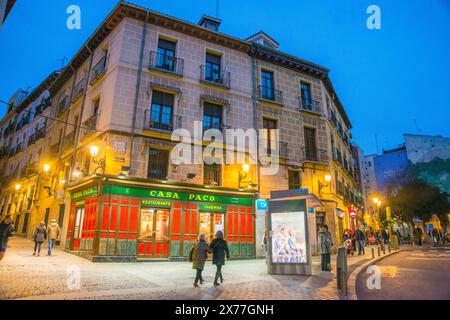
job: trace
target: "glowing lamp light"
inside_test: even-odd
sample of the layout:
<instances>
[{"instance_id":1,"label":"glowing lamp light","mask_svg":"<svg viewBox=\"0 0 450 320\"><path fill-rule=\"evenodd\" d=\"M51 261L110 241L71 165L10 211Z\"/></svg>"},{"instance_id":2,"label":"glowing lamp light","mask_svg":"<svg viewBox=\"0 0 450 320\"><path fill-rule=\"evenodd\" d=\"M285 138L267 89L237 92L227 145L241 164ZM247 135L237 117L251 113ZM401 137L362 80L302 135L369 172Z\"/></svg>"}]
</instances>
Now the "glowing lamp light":
<instances>
[{"instance_id":1,"label":"glowing lamp light","mask_svg":"<svg viewBox=\"0 0 450 320\"><path fill-rule=\"evenodd\" d=\"M99 150L98 146L94 145L93 145L91 146L90 147L90 154L92 157L96 157L98 154Z\"/></svg>"},{"instance_id":2,"label":"glowing lamp light","mask_svg":"<svg viewBox=\"0 0 450 320\"><path fill-rule=\"evenodd\" d=\"M244 173L248 173L250 168L250 165L246 163L245 163L242 165L242 169Z\"/></svg>"},{"instance_id":3,"label":"glowing lamp light","mask_svg":"<svg viewBox=\"0 0 450 320\"><path fill-rule=\"evenodd\" d=\"M325 177L324 177L326 182L329 183L331 180L331 175L325 175Z\"/></svg>"},{"instance_id":4,"label":"glowing lamp light","mask_svg":"<svg viewBox=\"0 0 450 320\"><path fill-rule=\"evenodd\" d=\"M50 165L48 164L44 164L43 166L43 170L44 172L48 172L50 169Z\"/></svg>"},{"instance_id":5,"label":"glowing lamp light","mask_svg":"<svg viewBox=\"0 0 450 320\"><path fill-rule=\"evenodd\" d=\"M380 200L377 198L373 198L373 202L376 204L378 204Z\"/></svg>"},{"instance_id":6,"label":"glowing lamp light","mask_svg":"<svg viewBox=\"0 0 450 320\"><path fill-rule=\"evenodd\" d=\"M73 176L76 178L78 178L81 174L81 172L77 169L76 168L73 172Z\"/></svg>"},{"instance_id":7,"label":"glowing lamp light","mask_svg":"<svg viewBox=\"0 0 450 320\"><path fill-rule=\"evenodd\" d=\"M17 191L21 189L22 185L21 187L21 184L16 184L15 186L15 190L17 190Z\"/></svg>"}]
</instances>

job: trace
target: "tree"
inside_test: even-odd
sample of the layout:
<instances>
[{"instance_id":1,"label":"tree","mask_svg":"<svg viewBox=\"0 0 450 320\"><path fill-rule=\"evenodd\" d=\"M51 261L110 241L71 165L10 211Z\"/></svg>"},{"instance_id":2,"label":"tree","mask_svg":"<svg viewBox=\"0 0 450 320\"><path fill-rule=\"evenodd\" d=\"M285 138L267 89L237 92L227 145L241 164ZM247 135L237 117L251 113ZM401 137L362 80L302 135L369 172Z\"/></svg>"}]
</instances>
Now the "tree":
<instances>
[{"instance_id":1,"label":"tree","mask_svg":"<svg viewBox=\"0 0 450 320\"><path fill-rule=\"evenodd\" d=\"M418 179L408 182L399 188L396 194L389 195L387 200L391 208L393 214L398 218L404 221L412 221L413 217L418 217L424 221L429 220L432 215L435 214L443 221L447 220L446 214L450 213L450 204L447 194L440 191L439 188L431 186L426 181Z\"/></svg>"}]
</instances>

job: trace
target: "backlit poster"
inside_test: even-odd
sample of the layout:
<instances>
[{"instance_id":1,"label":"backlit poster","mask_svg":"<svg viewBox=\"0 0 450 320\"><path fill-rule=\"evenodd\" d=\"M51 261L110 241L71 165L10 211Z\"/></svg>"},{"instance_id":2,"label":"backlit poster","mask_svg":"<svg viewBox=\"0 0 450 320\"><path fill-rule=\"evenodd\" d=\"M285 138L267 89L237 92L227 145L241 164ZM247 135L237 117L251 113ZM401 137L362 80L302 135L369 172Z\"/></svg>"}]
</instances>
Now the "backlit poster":
<instances>
[{"instance_id":1,"label":"backlit poster","mask_svg":"<svg viewBox=\"0 0 450 320\"><path fill-rule=\"evenodd\" d=\"M281 212L279 213L275 212L271 214L271 224L272 228L271 232L272 238L272 262L275 263L287 264L292 263L307 263L306 238L305 216L305 212L301 211L302 212Z\"/></svg>"}]
</instances>

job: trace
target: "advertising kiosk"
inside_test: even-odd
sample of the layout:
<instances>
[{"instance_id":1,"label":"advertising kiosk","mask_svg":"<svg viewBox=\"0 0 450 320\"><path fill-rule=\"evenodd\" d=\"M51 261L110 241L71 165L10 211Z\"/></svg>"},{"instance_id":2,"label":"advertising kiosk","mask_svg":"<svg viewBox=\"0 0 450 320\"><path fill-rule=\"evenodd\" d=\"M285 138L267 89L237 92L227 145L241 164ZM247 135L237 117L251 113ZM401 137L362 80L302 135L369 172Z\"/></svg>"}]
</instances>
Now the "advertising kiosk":
<instances>
[{"instance_id":1,"label":"advertising kiosk","mask_svg":"<svg viewBox=\"0 0 450 320\"><path fill-rule=\"evenodd\" d=\"M269 232L268 251L268 260L267 265L269 274L290 275L311 275L311 257L308 228L308 223L307 204L306 199L271 199L268 203L268 209L267 224Z\"/></svg>"}]
</instances>

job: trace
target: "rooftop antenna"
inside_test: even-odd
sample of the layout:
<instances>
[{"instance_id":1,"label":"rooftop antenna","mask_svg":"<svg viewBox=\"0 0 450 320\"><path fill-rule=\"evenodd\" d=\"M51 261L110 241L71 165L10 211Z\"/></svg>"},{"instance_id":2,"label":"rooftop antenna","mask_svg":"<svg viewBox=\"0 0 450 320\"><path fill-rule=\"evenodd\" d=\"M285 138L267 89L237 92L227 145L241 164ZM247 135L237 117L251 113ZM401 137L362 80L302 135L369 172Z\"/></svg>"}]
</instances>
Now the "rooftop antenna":
<instances>
[{"instance_id":1,"label":"rooftop antenna","mask_svg":"<svg viewBox=\"0 0 450 320\"><path fill-rule=\"evenodd\" d=\"M61 61L61 70L64 68L65 64L66 60L67 62L67 57L65 56L64 55L61 59L57 59L57 61Z\"/></svg>"}]
</instances>

